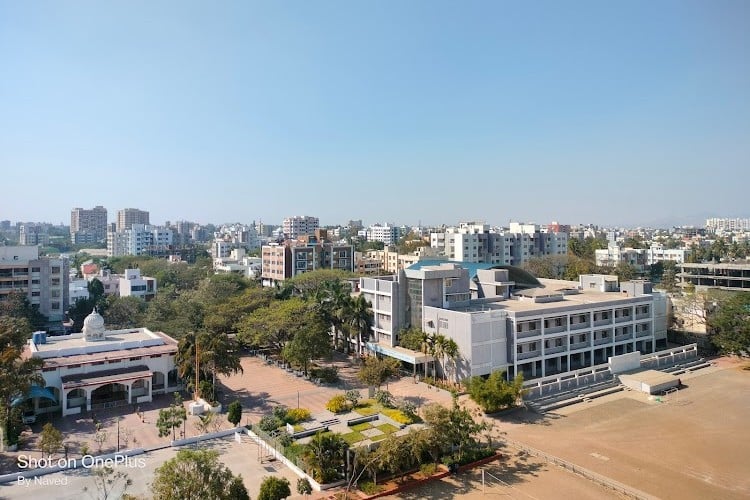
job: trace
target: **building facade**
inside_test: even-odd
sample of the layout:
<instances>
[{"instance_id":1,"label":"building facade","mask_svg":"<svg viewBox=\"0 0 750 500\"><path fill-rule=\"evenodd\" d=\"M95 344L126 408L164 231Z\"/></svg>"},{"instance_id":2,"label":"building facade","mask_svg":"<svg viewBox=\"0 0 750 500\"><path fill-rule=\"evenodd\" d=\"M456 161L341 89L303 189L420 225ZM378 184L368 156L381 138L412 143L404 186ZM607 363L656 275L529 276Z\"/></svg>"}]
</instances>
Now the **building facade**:
<instances>
[{"instance_id":1,"label":"building facade","mask_svg":"<svg viewBox=\"0 0 750 500\"><path fill-rule=\"evenodd\" d=\"M19 244L25 246L31 246L35 245L44 246L49 246L49 237L47 225L43 224L25 223L19 225Z\"/></svg>"},{"instance_id":2,"label":"building facade","mask_svg":"<svg viewBox=\"0 0 750 500\"><path fill-rule=\"evenodd\" d=\"M117 257L127 255L167 256L173 248L173 235L172 230L164 227L138 224L133 224L130 229L122 231L111 231L107 233L107 254L111 257Z\"/></svg>"},{"instance_id":3,"label":"building facade","mask_svg":"<svg viewBox=\"0 0 750 500\"><path fill-rule=\"evenodd\" d=\"M94 243L106 241L107 235L107 209L102 206L97 206L92 209L73 208L71 212L71 222L70 227L71 241L73 244Z\"/></svg>"},{"instance_id":4,"label":"building facade","mask_svg":"<svg viewBox=\"0 0 750 500\"><path fill-rule=\"evenodd\" d=\"M283 233L286 239L295 240L301 236L314 234L319 227L319 220L317 217L307 216L296 216L283 219L282 227Z\"/></svg>"},{"instance_id":5,"label":"building facade","mask_svg":"<svg viewBox=\"0 0 750 500\"><path fill-rule=\"evenodd\" d=\"M750 262L742 263L684 263L680 265L680 271L678 274L679 281L679 286L684 287L691 285L698 289L715 288L731 291L750 291Z\"/></svg>"},{"instance_id":6,"label":"building facade","mask_svg":"<svg viewBox=\"0 0 750 500\"><path fill-rule=\"evenodd\" d=\"M404 328L416 327L431 335L442 335L453 339L459 345L459 357L441 367L457 380L476 375L486 375L498 370L505 370L510 378L521 373L527 379L562 373L607 362L608 357L631 352L649 353L666 344L667 299L664 294L653 292L649 282L637 281L619 283L616 276L583 275L578 282L551 280L537 280L520 269L508 266L478 268L459 263L444 263L439 265L415 266L395 276L376 278L360 278L360 290L373 305L373 342L367 345L373 352L405 359L398 348L398 333Z\"/></svg>"},{"instance_id":7,"label":"building facade","mask_svg":"<svg viewBox=\"0 0 750 500\"><path fill-rule=\"evenodd\" d=\"M116 223L116 231L121 232L132 228L134 224L145 225L150 225L149 216L149 212L133 208L127 208L119 210L118 209Z\"/></svg>"},{"instance_id":8,"label":"building facade","mask_svg":"<svg viewBox=\"0 0 750 500\"><path fill-rule=\"evenodd\" d=\"M151 300L156 296L157 288L156 278L151 277L141 276L139 269L126 269L124 275L119 276L119 296L124 297L132 296L141 298L145 300Z\"/></svg>"},{"instance_id":9,"label":"building facade","mask_svg":"<svg viewBox=\"0 0 750 500\"><path fill-rule=\"evenodd\" d=\"M0 246L0 300L4 300L11 293L21 293L25 295L31 304L38 307L41 313L47 316L50 322L57 322L62 320L69 305L69 264L67 259L43 257L39 257L39 248L35 246Z\"/></svg>"},{"instance_id":10,"label":"building facade","mask_svg":"<svg viewBox=\"0 0 750 500\"><path fill-rule=\"evenodd\" d=\"M320 269L337 269L350 272L354 272L354 247L350 245L326 242L319 243L316 238L312 237L306 241L295 241L276 244L264 245L261 250L262 268L261 277L264 285L271 286L276 283L309 271Z\"/></svg>"}]
</instances>

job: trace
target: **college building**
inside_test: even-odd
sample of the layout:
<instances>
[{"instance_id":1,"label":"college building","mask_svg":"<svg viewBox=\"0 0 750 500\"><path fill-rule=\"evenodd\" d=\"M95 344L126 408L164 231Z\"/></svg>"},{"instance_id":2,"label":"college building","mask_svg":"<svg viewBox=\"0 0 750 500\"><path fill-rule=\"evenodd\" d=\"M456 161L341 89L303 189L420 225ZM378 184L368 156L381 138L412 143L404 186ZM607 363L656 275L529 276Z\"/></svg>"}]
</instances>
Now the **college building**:
<instances>
[{"instance_id":1,"label":"college building","mask_svg":"<svg viewBox=\"0 0 750 500\"><path fill-rule=\"evenodd\" d=\"M360 290L372 304L374 318L369 349L378 354L391 356L413 365L415 371L421 371L431 358L399 346L399 332L406 328L416 327L429 334L446 336L454 340L459 348L459 357L451 362L452 375L458 380L477 375L487 375L497 370L505 370L510 378L519 373L530 379L562 373L607 362L608 357L638 351L645 354L666 346L667 300L664 294L653 291L649 281L634 281L619 283L615 275L582 275L578 282L537 279L522 269L512 266L470 263L420 261L397 275L360 279Z\"/></svg>"}]
</instances>

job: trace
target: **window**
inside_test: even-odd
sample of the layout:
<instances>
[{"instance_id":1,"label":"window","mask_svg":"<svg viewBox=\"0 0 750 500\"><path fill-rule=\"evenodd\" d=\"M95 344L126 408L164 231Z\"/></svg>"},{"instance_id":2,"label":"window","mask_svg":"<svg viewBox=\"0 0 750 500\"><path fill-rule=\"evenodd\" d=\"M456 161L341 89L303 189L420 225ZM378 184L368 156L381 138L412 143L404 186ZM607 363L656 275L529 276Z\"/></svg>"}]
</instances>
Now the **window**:
<instances>
[{"instance_id":1,"label":"window","mask_svg":"<svg viewBox=\"0 0 750 500\"><path fill-rule=\"evenodd\" d=\"M448 320L445 318L439 318L438 321L438 327L442 329L448 329L449 325L448 324Z\"/></svg>"},{"instance_id":2,"label":"window","mask_svg":"<svg viewBox=\"0 0 750 500\"><path fill-rule=\"evenodd\" d=\"M139 361L143 358L139 357L132 357L128 359L131 361Z\"/></svg>"},{"instance_id":3,"label":"window","mask_svg":"<svg viewBox=\"0 0 750 500\"><path fill-rule=\"evenodd\" d=\"M32 297L38 297L40 296L40 292L38 291L33 291L32 293Z\"/></svg>"},{"instance_id":4,"label":"window","mask_svg":"<svg viewBox=\"0 0 750 500\"><path fill-rule=\"evenodd\" d=\"M40 271L40 267L32 267L32 272L35 273L39 273Z\"/></svg>"},{"instance_id":5,"label":"window","mask_svg":"<svg viewBox=\"0 0 750 500\"><path fill-rule=\"evenodd\" d=\"M52 266L51 269L51 273L54 274L60 274L61 268L58 266Z\"/></svg>"},{"instance_id":6,"label":"window","mask_svg":"<svg viewBox=\"0 0 750 500\"><path fill-rule=\"evenodd\" d=\"M40 284L40 280L38 279L33 279L32 281L32 285L38 285Z\"/></svg>"},{"instance_id":7,"label":"window","mask_svg":"<svg viewBox=\"0 0 750 500\"><path fill-rule=\"evenodd\" d=\"M520 354L524 351L523 350L522 345L517 345L517 353Z\"/></svg>"}]
</instances>

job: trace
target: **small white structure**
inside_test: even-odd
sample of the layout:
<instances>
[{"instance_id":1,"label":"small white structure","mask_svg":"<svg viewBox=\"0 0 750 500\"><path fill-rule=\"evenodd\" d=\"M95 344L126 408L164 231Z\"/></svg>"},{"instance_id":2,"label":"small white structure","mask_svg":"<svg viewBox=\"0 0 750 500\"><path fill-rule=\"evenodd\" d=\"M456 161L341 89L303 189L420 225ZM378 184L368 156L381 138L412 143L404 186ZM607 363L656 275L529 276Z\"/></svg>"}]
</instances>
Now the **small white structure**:
<instances>
[{"instance_id":1,"label":"small white structure","mask_svg":"<svg viewBox=\"0 0 750 500\"><path fill-rule=\"evenodd\" d=\"M47 390L54 395L56 401L50 401L43 398L33 398L33 406L37 413L62 411L63 416L105 408L151 401L154 394L173 392L181 388L175 365L175 357L178 342L162 332L153 332L145 328L118 330L106 330L102 316L95 310L84 321L82 332L69 335L49 337L42 335L33 336L26 348L26 356L43 359L42 375Z\"/></svg>"},{"instance_id":2,"label":"small white structure","mask_svg":"<svg viewBox=\"0 0 750 500\"><path fill-rule=\"evenodd\" d=\"M632 372L621 374L619 378L622 384L634 390L640 391L650 395L660 393L675 387L679 387L680 383L680 379L668 373L654 370L640 370Z\"/></svg>"}]
</instances>

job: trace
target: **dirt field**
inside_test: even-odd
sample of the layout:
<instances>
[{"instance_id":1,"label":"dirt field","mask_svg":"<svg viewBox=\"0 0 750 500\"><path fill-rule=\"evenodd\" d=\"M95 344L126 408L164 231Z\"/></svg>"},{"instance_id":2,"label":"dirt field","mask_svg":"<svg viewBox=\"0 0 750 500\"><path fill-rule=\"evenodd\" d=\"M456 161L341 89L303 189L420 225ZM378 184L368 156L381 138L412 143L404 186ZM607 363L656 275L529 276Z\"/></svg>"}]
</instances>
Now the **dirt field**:
<instances>
[{"instance_id":1,"label":"dirt field","mask_svg":"<svg viewBox=\"0 0 750 500\"><path fill-rule=\"evenodd\" d=\"M668 404L649 400L648 395L631 392L610 396L599 402L569 407L545 418L535 418L533 414L522 412L514 414L510 423L507 417L496 423L496 428L516 440L579 465L655 496L666 499L707 498L750 498L750 433L746 427L750 417L750 373L735 365L721 370L709 369L683 378L684 388Z\"/></svg>"},{"instance_id":2,"label":"dirt field","mask_svg":"<svg viewBox=\"0 0 750 500\"><path fill-rule=\"evenodd\" d=\"M564 499L589 500L624 499L614 492L558 467L547 464L533 457L520 455L516 453L507 461L485 466L485 484L483 488L481 469L448 477L442 480L430 483L424 487L395 496L385 498L397 498L413 500L429 499L434 500L460 498L469 500L474 499L503 499L536 500L553 498Z\"/></svg>"}]
</instances>

